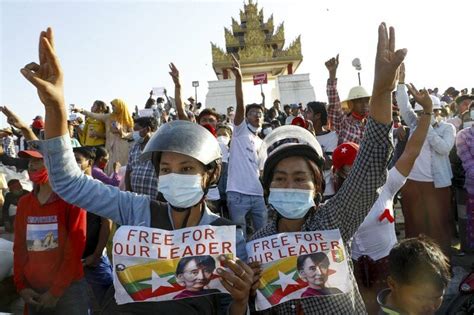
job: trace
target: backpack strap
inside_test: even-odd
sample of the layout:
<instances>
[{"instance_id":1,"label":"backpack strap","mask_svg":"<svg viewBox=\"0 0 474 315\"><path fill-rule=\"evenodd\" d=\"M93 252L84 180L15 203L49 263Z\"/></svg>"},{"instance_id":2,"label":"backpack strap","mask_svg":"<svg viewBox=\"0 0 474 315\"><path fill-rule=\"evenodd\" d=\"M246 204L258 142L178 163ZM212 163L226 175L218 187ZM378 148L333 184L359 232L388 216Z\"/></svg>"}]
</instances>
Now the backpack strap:
<instances>
[{"instance_id":1,"label":"backpack strap","mask_svg":"<svg viewBox=\"0 0 474 315\"><path fill-rule=\"evenodd\" d=\"M231 226L236 224L232 222L232 221L225 218L219 217L218 218L209 224L212 226ZM241 228L237 225L236 226L237 228Z\"/></svg>"}]
</instances>

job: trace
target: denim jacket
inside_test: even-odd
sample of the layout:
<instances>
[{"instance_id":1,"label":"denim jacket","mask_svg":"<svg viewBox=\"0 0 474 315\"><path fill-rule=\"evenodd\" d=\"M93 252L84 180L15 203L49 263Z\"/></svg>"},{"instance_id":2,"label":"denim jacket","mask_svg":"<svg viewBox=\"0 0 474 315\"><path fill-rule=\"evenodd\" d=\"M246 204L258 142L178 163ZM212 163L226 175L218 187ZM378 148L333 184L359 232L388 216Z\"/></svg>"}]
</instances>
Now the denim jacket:
<instances>
[{"instance_id":1,"label":"denim jacket","mask_svg":"<svg viewBox=\"0 0 474 315\"><path fill-rule=\"evenodd\" d=\"M443 122L437 122L434 127L430 125L426 139L430 145L431 157L431 167L435 188L441 188L451 186L451 179L453 175L449 158L449 154L455 143L456 129L452 124ZM408 96L405 85L399 84L397 88L396 98L402 118L413 131L416 128L418 120L417 116L409 103Z\"/></svg>"},{"instance_id":2,"label":"denim jacket","mask_svg":"<svg viewBox=\"0 0 474 315\"><path fill-rule=\"evenodd\" d=\"M77 165L73 152L69 135L62 136L42 141L31 141L32 148L42 152L49 176L49 180L54 192L67 202L78 206L99 216L108 218L120 225L143 226L149 227L151 223L150 208L151 201L149 196L120 190L116 187L105 185L101 182L83 174ZM246 261L247 255L245 248L245 241L241 229L236 229L236 241L237 255L241 260ZM219 217L213 213L206 207L198 225L208 225ZM169 211L170 221L172 222L170 211L169 205Z\"/></svg>"}]
</instances>

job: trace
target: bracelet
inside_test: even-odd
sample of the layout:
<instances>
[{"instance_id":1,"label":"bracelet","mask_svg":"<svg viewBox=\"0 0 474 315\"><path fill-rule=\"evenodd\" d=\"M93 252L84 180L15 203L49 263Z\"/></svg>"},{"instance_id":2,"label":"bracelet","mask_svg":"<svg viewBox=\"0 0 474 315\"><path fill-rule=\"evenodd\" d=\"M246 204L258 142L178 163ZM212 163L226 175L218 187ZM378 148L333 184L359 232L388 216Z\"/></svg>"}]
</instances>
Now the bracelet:
<instances>
[{"instance_id":1,"label":"bracelet","mask_svg":"<svg viewBox=\"0 0 474 315\"><path fill-rule=\"evenodd\" d=\"M423 115L428 115L430 116L434 113L430 112L422 112Z\"/></svg>"}]
</instances>

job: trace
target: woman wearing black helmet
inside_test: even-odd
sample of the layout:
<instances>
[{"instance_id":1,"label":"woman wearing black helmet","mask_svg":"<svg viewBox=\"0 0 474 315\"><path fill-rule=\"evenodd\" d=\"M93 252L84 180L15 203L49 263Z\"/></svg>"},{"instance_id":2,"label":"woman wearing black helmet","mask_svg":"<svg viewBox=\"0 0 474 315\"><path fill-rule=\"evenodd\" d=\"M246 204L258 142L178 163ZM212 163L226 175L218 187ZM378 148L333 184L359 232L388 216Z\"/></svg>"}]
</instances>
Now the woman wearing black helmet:
<instances>
[{"instance_id":1,"label":"woman wearing black helmet","mask_svg":"<svg viewBox=\"0 0 474 315\"><path fill-rule=\"evenodd\" d=\"M189 122L179 121L165 124L148 143L144 150L143 158L152 160L159 178L159 189L168 202L164 206L153 201L147 196L120 191L114 187L104 185L81 174L74 159L67 130L63 91L63 73L54 49L52 30L50 28L40 34L40 64L30 63L20 71L37 89L38 95L45 106L46 116L45 141L31 145L43 151L49 172L51 185L56 193L65 200L100 216L109 218L121 225L151 226L171 230L177 228L211 224L221 219L209 211L204 202L204 197L210 185L217 183L220 173L220 150L216 139L203 127ZM214 314L225 302L221 294L169 302L139 303L133 304L134 313L187 314ZM254 273L243 261L226 259L221 263L230 270L221 272L223 286L231 293L232 301L228 310L232 314L242 314L246 311L248 294ZM246 256L242 232L237 229L237 255L243 260ZM123 313L118 309L112 309L117 313ZM145 310L144 305L152 306Z\"/></svg>"},{"instance_id":2,"label":"woman wearing black helmet","mask_svg":"<svg viewBox=\"0 0 474 315\"><path fill-rule=\"evenodd\" d=\"M320 145L308 131L295 126L286 126L278 128L265 138L262 150L266 156L263 174L263 186L268 205L276 211L274 218L269 224L254 235L253 240L281 233L317 231L338 229L347 251L348 242L364 219L377 197L377 190L385 181L387 163L393 147L390 136L391 126L391 91L395 88L397 70L404 58L406 50L395 51L394 31L391 27L389 36L385 24L380 24L375 70L373 95L370 101L370 117L358 157L350 176L339 192L325 204L319 205L324 187L322 168L324 160ZM291 300L275 306L267 311L274 314L366 314L362 299L358 291L351 265L347 277L350 282L349 289L346 293L315 296L298 300ZM258 280L259 264L252 264ZM253 290L260 284L256 280Z\"/></svg>"}]
</instances>

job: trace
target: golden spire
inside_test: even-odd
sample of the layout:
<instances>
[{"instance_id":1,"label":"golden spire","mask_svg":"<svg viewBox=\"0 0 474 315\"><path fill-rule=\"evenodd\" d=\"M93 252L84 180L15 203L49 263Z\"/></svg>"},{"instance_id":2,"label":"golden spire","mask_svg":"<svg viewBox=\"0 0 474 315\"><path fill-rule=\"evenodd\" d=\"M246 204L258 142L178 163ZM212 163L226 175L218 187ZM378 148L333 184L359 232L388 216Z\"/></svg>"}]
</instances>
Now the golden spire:
<instances>
[{"instance_id":1,"label":"golden spire","mask_svg":"<svg viewBox=\"0 0 474 315\"><path fill-rule=\"evenodd\" d=\"M247 4L244 0L244 8L240 10L240 24L236 19L232 18L231 23L231 28L224 28L225 46L225 50L221 49L216 44L211 43L214 70L218 73L230 66L230 54L234 53L240 62L245 68L245 64L266 63L284 60L294 60L296 68L302 60L300 36L288 48L284 49L285 40L284 25L282 21L275 30L273 14L265 21L263 8L259 9L257 1L249 0Z\"/></svg>"}]
</instances>

